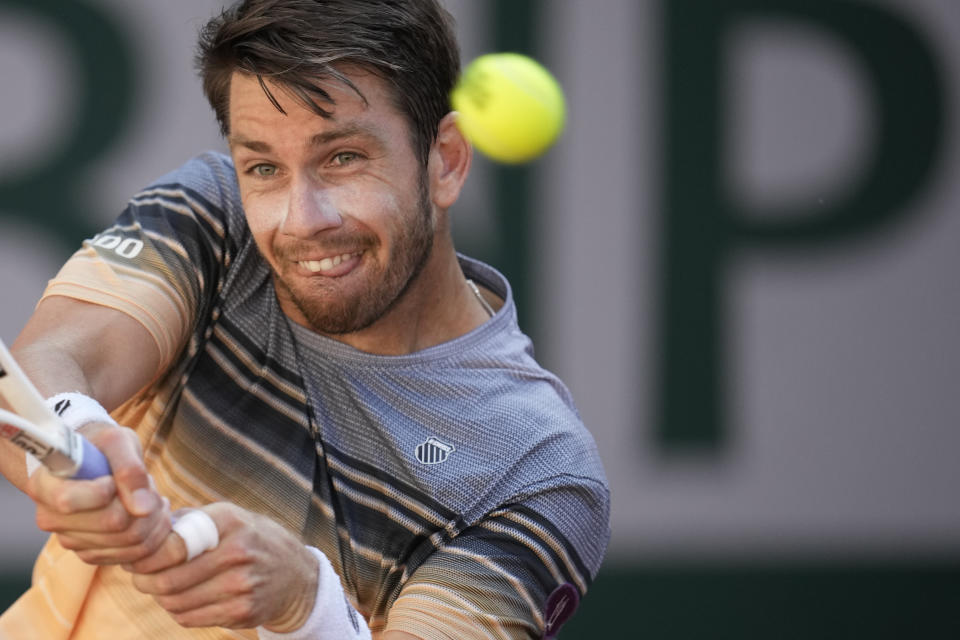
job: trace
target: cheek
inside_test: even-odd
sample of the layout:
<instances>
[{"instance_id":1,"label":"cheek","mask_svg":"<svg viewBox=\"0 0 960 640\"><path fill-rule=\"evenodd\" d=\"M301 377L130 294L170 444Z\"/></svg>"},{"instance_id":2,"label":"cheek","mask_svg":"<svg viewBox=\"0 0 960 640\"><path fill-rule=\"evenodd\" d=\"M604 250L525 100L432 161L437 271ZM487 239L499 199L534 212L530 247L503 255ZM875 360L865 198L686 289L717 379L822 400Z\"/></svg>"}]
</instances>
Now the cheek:
<instances>
[{"instance_id":1,"label":"cheek","mask_svg":"<svg viewBox=\"0 0 960 640\"><path fill-rule=\"evenodd\" d=\"M395 194L388 192L383 192L375 195L370 204L371 208L379 214L380 219L389 224L397 221L403 217L404 207Z\"/></svg>"},{"instance_id":2,"label":"cheek","mask_svg":"<svg viewBox=\"0 0 960 640\"><path fill-rule=\"evenodd\" d=\"M381 248L392 254L398 250L397 244L403 244L403 239L406 235L413 221L414 210L413 205L391 193L382 193L370 198L367 202L368 209L372 214L368 225L380 238Z\"/></svg>"},{"instance_id":3,"label":"cheek","mask_svg":"<svg viewBox=\"0 0 960 640\"><path fill-rule=\"evenodd\" d=\"M353 228L379 237L381 244L389 242L397 229L403 226L407 213L403 200L390 190L384 189L369 189L365 190L344 188L330 191L327 195L330 202L345 218L351 220Z\"/></svg>"},{"instance_id":4,"label":"cheek","mask_svg":"<svg viewBox=\"0 0 960 640\"><path fill-rule=\"evenodd\" d=\"M273 247L273 242L278 228L282 220L282 210L277 204L262 198L247 198L242 200L246 221L261 254L272 264L275 263Z\"/></svg>"},{"instance_id":5,"label":"cheek","mask_svg":"<svg viewBox=\"0 0 960 640\"><path fill-rule=\"evenodd\" d=\"M242 198L242 202L246 219L251 232L257 237L270 234L278 228L282 221L284 208L277 198L259 196Z\"/></svg>"}]
</instances>

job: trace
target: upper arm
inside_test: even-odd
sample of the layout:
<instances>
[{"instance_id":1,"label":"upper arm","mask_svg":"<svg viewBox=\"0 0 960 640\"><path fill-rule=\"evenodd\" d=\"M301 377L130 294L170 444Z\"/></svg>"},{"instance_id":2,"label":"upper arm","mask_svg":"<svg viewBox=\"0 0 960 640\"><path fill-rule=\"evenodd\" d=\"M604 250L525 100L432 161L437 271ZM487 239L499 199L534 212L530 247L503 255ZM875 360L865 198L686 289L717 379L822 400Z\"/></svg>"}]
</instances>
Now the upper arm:
<instances>
[{"instance_id":1,"label":"upper arm","mask_svg":"<svg viewBox=\"0 0 960 640\"><path fill-rule=\"evenodd\" d=\"M584 595L599 567L609 535L609 496L604 485L589 480L564 478L533 490L521 500L495 510L445 543L414 571L388 613L387 631L424 632L424 637L489 638L519 640L542 638L547 631L555 632L572 611L580 596Z\"/></svg>"}]
</instances>

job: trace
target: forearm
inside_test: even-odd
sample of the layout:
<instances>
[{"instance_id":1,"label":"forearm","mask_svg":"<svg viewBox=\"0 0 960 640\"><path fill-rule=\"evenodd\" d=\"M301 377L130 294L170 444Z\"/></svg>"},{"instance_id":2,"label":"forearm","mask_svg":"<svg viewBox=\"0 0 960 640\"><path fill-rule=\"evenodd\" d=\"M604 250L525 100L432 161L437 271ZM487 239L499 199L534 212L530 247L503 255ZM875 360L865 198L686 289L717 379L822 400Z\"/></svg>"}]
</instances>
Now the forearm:
<instances>
[{"instance_id":1,"label":"forearm","mask_svg":"<svg viewBox=\"0 0 960 640\"><path fill-rule=\"evenodd\" d=\"M25 373L45 398L64 392L79 392L92 398L111 411L129 398L156 376L159 360L158 350L150 334L136 321L114 310L61 297L47 299L41 303L11 348L12 353ZM24 452L3 439L0 443L0 472L15 486L26 493L27 475ZM99 422L83 428L88 437L108 424ZM10 409L0 397L0 406Z\"/></svg>"},{"instance_id":2,"label":"forearm","mask_svg":"<svg viewBox=\"0 0 960 640\"><path fill-rule=\"evenodd\" d=\"M36 349L31 345L25 350L14 349L12 353L30 380L34 382L42 396L47 397L55 393L57 388L69 388L89 393L89 387L78 368L72 359L63 357L48 349ZM24 451L5 439L0 439L0 473L22 492L27 493L26 485L29 475ZM12 406L0 395L0 409L13 410ZM41 375L44 370L52 372L52 375Z\"/></svg>"},{"instance_id":3,"label":"forearm","mask_svg":"<svg viewBox=\"0 0 960 640\"><path fill-rule=\"evenodd\" d=\"M136 320L112 309L60 297L45 299L12 346L11 351L23 370L45 397L66 391L77 391L94 398L108 410L115 409L156 377L160 363L159 351L151 335Z\"/></svg>"},{"instance_id":4,"label":"forearm","mask_svg":"<svg viewBox=\"0 0 960 640\"><path fill-rule=\"evenodd\" d=\"M62 345L54 338L39 337L29 341L22 336L11 346L11 353L24 372L45 399L65 391L76 391L92 397L96 396L92 385L82 367L67 345Z\"/></svg>"},{"instance_id":5,"label":"forearm","mask_svg":"<svg viewBox=\"0 0 960 640\"><path fill-rule=\"evenodd\" d=\"M37 388L42 396L47 397L61 390L70 389L89 394L90 388L80 367L72 357L41 339L37 342L33 342L21 334L11 351L20 366ZM26 493L27 471L24 451L4 439L0 439L0 472L18 489ZM0 408L11 410L10 406L0 395Z\"/></svg>"}]
</instances>

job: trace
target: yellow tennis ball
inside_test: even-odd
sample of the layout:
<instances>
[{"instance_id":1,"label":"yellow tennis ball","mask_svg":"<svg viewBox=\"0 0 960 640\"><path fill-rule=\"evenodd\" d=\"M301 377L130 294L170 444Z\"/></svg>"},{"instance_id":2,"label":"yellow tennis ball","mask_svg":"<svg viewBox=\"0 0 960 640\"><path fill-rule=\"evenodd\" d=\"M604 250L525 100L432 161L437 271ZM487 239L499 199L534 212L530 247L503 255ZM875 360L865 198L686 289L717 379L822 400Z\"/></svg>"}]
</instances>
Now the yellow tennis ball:
<instances>
[{"instance_id":1,"label":"yellow tennis ball","mask_svg":"<svg viewBox=\"0 0 960 640\"><path fill-rule=\"evenodd\" d=\"M496 161L513 164L529 161L546 151L556 140L563 130L565 121L565 102L561 87L552 75L541 65L529 57L514 53L493 53L480 56L468 65L451 95L451 106L459 112L458 127L478 150Z\"/></svg>"}]
</instances>

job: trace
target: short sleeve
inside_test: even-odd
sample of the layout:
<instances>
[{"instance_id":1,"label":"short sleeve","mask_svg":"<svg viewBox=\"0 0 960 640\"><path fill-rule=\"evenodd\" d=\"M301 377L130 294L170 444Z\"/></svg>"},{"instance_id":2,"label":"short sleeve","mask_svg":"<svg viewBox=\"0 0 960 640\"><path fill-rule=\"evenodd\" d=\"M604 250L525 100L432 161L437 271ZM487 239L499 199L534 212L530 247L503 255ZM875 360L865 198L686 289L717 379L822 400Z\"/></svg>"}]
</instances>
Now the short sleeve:
<instances>
[{"instance_id":1,"label":"short sleeve","mask_svg":"<svg viewBox=\"0 0 960 640\"><path fill-rule=\"evenodd\" d=\"M230 186L232 170L223 157L209 154L193 160L133 197L113 225L89 240L71 257L47 287L43 297L64 296L113 308L125 313L142 324L157 343L164 365L169 364L186 340L194 323L214 291L226 260L228 242L229 212L239 208L239 199Z\"/></svg>"},{"instance_id":2,"label":"short sleeve","mask_svg":"<svg viewBox=\"0 0 960 640\"><path fill-rule=\"evenodd\" d=\"M606 487L590 479L565 477L552 479L523 496L521 501L498 508L439 548L411 575L388 613L386 630L402 630L427 640L517 639L554 638L563 622L571 616L597 572L609 539L609 494Z\"/></svg>"}]
</instances>

